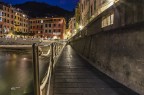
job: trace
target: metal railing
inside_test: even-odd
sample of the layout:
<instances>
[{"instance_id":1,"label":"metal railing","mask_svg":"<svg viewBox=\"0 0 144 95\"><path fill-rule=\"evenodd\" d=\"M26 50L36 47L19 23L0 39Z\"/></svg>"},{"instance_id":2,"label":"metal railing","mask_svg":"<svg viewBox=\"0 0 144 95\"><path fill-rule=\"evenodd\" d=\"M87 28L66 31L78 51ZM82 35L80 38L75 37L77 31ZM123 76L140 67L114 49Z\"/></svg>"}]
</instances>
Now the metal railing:
<instances>
[{"instance_id":1,"label":"metal railing","mask_svg":"<svg viewBox=\"0 0 144 95\"><path fill-rule=\"evenodd\" d=\"M51 81L51 80L53 73L54 68L57 61L65 45L65 43L52 43L48 45L33 44L33 69L34 73L33 71L34 75L34 95L50 95ZM42 81L40 81L39 70L39 56L49 57L48 62L49 60L49 65L44 77ZM44 53L42 49L43 48L45 47L48 47L49 48L47 52L48 53Z\"/></svg>"}]
</instances>

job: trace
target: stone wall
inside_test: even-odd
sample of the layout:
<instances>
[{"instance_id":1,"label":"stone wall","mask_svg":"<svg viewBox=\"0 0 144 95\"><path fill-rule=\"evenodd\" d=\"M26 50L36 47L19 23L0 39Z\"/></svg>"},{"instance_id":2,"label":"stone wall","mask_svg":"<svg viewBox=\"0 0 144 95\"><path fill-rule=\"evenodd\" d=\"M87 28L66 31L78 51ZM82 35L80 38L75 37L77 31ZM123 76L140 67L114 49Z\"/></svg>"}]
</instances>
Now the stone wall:
<instances>
[{"instance_id":1,"label":"stone wall","mask_svg":"<svg viewBox=\"0 0 144 95\"><path fill-rule=\"evenodd\" d=\"M94 66L98 69L112 78L139 93L142 95L144 95L144 65L144 15L144 11L139 9L142 7L144 8L144 1L140 0L136 1L137 0L123 0L126 2L130 2L126 4L128 5L123 5L122 3L115 8L111 8L99 16L91 23L84 29L75 36L70 41L71 46L79 53L89 60L92 64ZM105 28L101 28L101 24L102 16L110 11L114 11L115 15L115 21L114 25ZM140 3L135 3L138 2ZM124 6L126 7L121 7Z\"/></svg>"},{"instance_id":2,"label":"stone wall","mask_svg":"<svg viewBox=\"0 0 144 95\"><path fill-rule=\"evenodd\" d=\"M89 37L79 39L72 42L71 43L71 44L74 49L85 57L93 63L92 65L93 65L101 71L116 80L130 88L144 95L144 68L144 30L142 29L138 29L140 30L133 30L117 31L109 33L103 32L105 33L98 33L97 35L91 36L87 36Z\"/></svg>"}]
</instances>

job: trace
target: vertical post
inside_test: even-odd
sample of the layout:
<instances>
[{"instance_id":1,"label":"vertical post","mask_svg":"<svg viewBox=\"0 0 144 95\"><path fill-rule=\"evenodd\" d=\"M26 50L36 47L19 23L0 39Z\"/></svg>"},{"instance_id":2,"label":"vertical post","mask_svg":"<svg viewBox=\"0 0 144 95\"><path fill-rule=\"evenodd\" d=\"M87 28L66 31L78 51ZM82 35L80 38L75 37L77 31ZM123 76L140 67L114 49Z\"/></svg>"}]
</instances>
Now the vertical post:
<instances>
[{"instance_id":1,"label":"vertical post","mask_svg":"<svg viewBox=\"0 0 144 95\"><path fill-rule=\"evenodd\" d=\"M56 55L58 55L58 44L57 42L56 49Z\"/></svg>"},{"instance_id":2,"label":"vertical post","mask_svg":"<svg viewBox=\"0 0 144 95\"><path fill-rule=\"evenodd\" d=\"M52 43L51 46L51 58L52 68L52 72L53 74L53 70L54 58L54 43Z\"/></svg>"},{"instance_id":3,"label":"vertical post","mask_svg":"<svg viewBox=\"0 0 144 95\"><path fill-rule=\"evenodd\" d=\"M55 43L55 56L57 56L57 43Z\"/></svg>"},{"instance_id":4,"label":"vertical post","mask_svg":"<svg viewBox=\"0 0 144 95\"><path fill-rule=\"evenodd\" d=\"M33 66L34 80L34 95L40 95L40 87L39 74L39 60L38 56L39 58L39 52L38 47L35 42L32 47L33 49Z\"/></svg>"}]
</instances>

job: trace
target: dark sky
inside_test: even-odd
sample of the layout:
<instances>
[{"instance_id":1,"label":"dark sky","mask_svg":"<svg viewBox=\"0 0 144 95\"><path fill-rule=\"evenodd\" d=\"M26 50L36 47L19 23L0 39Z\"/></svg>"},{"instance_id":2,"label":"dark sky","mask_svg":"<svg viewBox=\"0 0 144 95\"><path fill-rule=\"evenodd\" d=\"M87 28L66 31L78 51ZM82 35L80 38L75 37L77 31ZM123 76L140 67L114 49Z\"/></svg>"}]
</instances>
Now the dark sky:
<instances>
[{"instance_id":1,"label":"dark sky","mask_svg":"<svg viewBox=\"0 0 144 95\"><path fill-rule=\"evenodd\" d=\"M65 9L68 10L72 11L75 7L77 3L79 0L2 0L8 3L14 4L18 4L23 3L27 1L33 1L42 2L46 2L52 5L55 5Z\"/></svg>"}]
</instances>

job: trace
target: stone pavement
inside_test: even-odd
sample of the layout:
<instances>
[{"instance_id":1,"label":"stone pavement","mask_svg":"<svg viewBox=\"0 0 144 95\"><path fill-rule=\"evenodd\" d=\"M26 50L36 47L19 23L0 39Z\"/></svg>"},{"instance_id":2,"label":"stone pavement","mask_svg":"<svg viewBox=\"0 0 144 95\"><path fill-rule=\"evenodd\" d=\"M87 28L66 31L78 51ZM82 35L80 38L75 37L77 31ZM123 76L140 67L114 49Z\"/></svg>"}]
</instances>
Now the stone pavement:
<instances>
[{"instance_id":1,"label":"stone pavement","mask_svg":"<svg viewBox=\"0 0 144 95\"><path fill-rule=\"evenodd\" d=\"M118 83L114 80L110 78L92 66L86 61L79 56L71 47L72 46L66 46L63 51L61 56L59 59L57 64L55 68L54 77L54 90L53 94L56 95L140 95L136 93L122 85Z\"/></svg>"}]
</instances>

